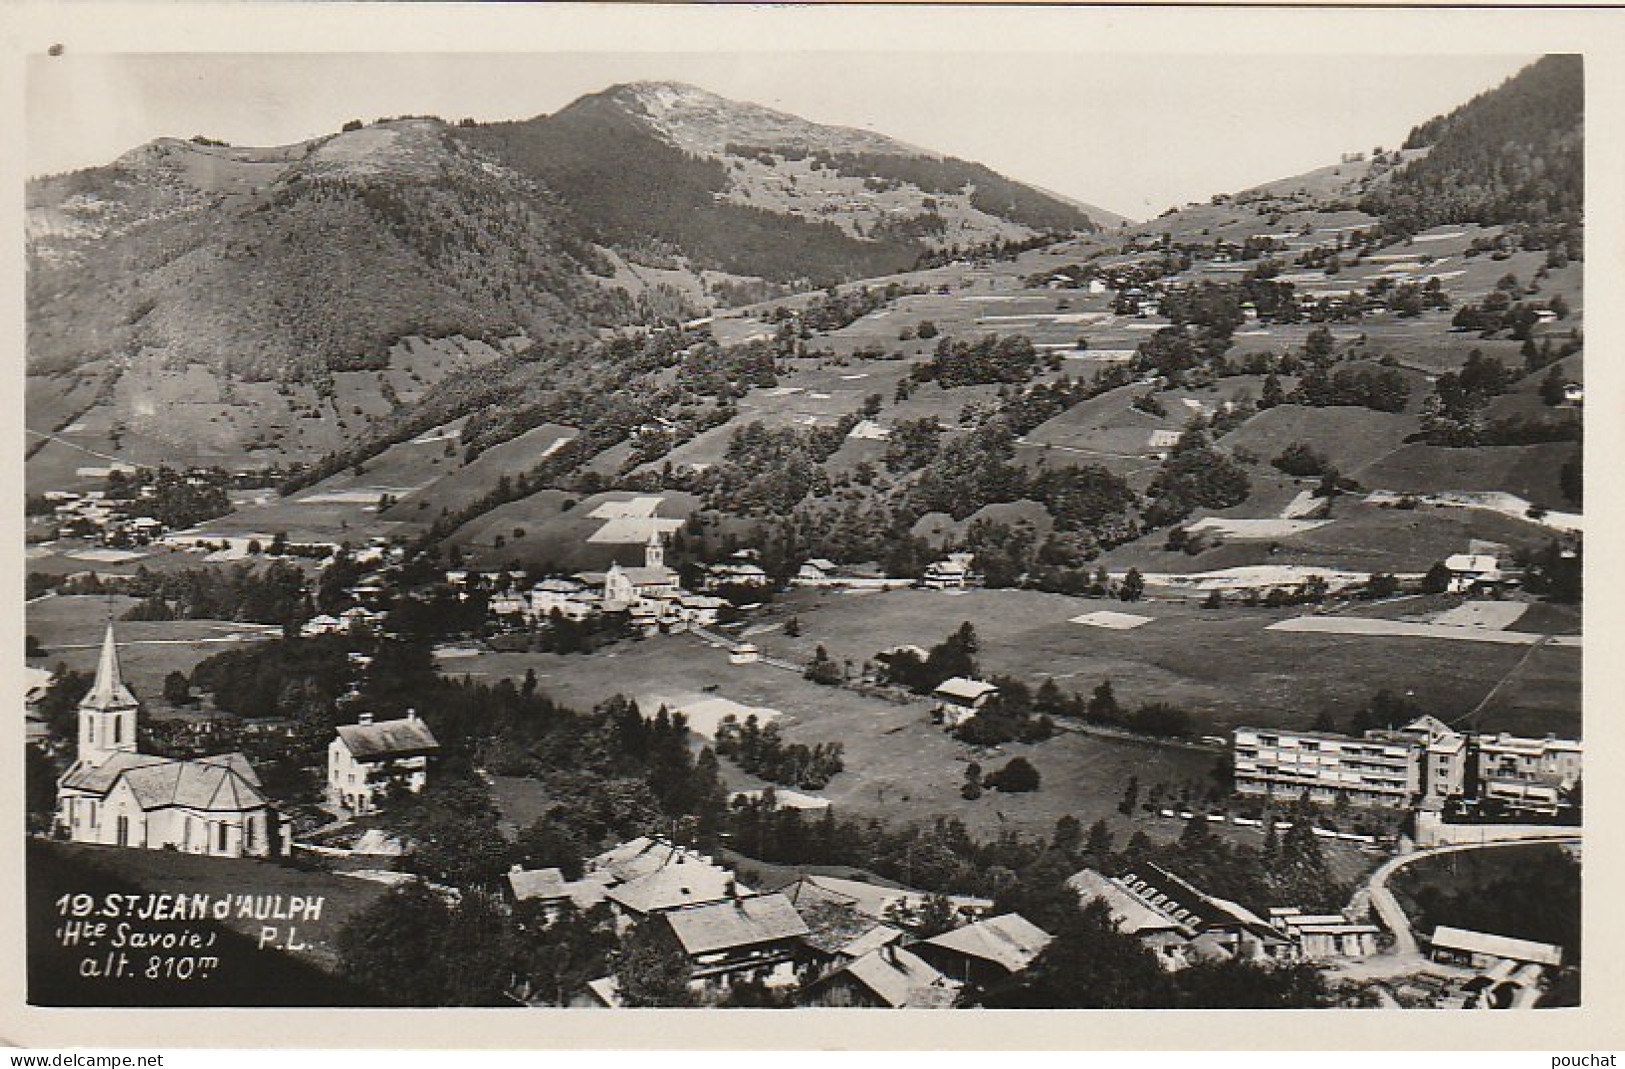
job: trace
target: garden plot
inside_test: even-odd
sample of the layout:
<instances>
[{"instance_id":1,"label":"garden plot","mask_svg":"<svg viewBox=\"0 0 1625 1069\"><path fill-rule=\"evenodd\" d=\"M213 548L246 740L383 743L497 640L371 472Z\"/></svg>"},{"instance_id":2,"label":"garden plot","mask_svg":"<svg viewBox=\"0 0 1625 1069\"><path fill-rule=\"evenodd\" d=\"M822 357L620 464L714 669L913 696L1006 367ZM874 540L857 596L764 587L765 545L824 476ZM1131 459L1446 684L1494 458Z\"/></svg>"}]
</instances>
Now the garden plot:
<instances>
[{"instance_id":1,"label":"garden plot","mask_svg":"<svg viewBox=\"0 0 1625 1069\"><path fill-rule=\"evenodd\" d=\"M1501 631L1485 627L1463 626L1435 623L1424 623L1345 616L1307 616L1287 619L1270 625L1266 630L1287 632L1410 638L1429 638L1526 646L1547 645L1578 648L1583 643L1580 636L1548 636L1526 632Z\"/></svg>"},{"instance_id":2,"label":"garden plot","mask_svg":"<svg viewBox=\"0 0 1625 1069\"><path fill-rule=\"evenodd\" d=\"M1128 630L1138 628L1153 621L1153 617L1110 611L1094 611L1073 618L1068 622L1112 630Z\"/></svg>"}]
</instances>

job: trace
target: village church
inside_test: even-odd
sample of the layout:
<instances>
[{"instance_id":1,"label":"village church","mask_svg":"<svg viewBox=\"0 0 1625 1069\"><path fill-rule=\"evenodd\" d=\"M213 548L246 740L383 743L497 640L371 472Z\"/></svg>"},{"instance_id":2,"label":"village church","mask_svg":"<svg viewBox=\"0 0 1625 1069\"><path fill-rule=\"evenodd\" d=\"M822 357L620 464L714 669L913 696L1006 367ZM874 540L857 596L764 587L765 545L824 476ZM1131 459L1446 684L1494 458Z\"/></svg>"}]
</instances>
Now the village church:
<instances>
[{"instance_id":1,"label":"village church","mask_svg":"<svg viewBox=\"0 0 1625 1069\"><path fill-rule=\"evenodd\" d=\"M269 856L279 849L277 815L246 756L238 752L184 760L140 753L137 738L139 702L123 681L112 623L108 623L94 684L79 705L76 761L58 782L56 821L59 831L72 841L230 857Z\"/></svg>"}]
</instances>

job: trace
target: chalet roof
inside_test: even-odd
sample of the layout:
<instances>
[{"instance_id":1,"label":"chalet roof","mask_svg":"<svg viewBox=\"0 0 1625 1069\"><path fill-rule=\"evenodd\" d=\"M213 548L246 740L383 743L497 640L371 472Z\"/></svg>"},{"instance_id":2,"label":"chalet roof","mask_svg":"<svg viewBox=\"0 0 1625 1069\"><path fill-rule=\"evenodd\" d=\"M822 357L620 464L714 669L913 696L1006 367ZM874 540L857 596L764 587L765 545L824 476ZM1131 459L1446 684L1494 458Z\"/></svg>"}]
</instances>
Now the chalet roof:
<instances>
[{"instance_id":1,"label":"chalet roof","mask_svg":"<svg viewBox=\"0 0 1625 1069\"><path fill-rule=\"evenodd\" d=\"M1051 941L1053 937L1017 913L1010 913L974 923L927 940L927 944L993 963L1012 973L1026 968Z\"/></svg>"},{"instance_id":2,"label":"chalet roof","mask_svg":"<svg viewBox=\"0 0 1625 1069\"><path fill-rule=\"evenodd\" d=\"M342 725L337 728L338 737L357 760L368 761L433 753L438 751L439 744L425 723L414 715L401 719L371 723Z\"/></svg>"},{"instance_id":3,"label":"chalet roof","mask_svg":"<svg viewBox=\"0 0 1625 1069\"><path fill-rule=\"evenodd\" d=\"M803 895L801 899L792 903L810 931L802 940L809 946L830 955L851 953L849 947L879 929L890 931L893 938L902 933L879 923L875 918L860 911L854 903L831 899L820 901L811 900L811 896ZM890 940L882 939L873 945L881 945ZM871 945L865 945L863 952L875 947Z\"/></svg>"},{"instance_id":4,"label":"chalet roof","mask_svg":"<svg viewBox=\"0 0 1625 1069\"><path fill-rule=\"evenodd\" d=\"M973 701L990 694L997 692L997 687L988 682L960 677L953 677L940 684L933 692L934 696L964 701Z\"/></svg>"},{"instance_id":5,"label":"chalet roof","mask_svg":"<svg viewBox=\"0 0 1625 1069\"><path fill-rule=\"evenodd\" d=\"M1404 725L1399 731L1405 734L1416 734L1431 740L1453 736L1460 737L1460 733L1456 732L1447 724L1432 715L1423 715Z\"/></svg>"},{"instance_id":6,"label":"chalet roof","mask_svg":"<svg viewBox=\"0 0 1625 1069\"><path fill-rule=\"evenodd\" d=\"M1228 929L1243 928L1263 942L1281 942L1280 935L1255 914L1237 903L1207 894L1173 873L1155 864L1149 863L1122 878L1124 883L1142 882L1148 886L1143 893L1131 886L1128 888L1149 905L1178 920L1181 911L1189 915L1188 926L1199 931L1210 928ZM1165 896L1166 901L1160 905L1154 901L1157 895Z\"/></svg>"},{"instance_id":7,"label":"chalet roof","mask_svg":"<svg viewBox=\"0 0 1625 1069\"><path fill-rule=\"evenodd\" d=\"M643 836L624 842L597 855L588 862L588 869L607 871L623 882L654 872L663 866L681 850L667 842Z\"/></svg>"},{"instance_id":8,"label":"chalet roof","mask_svg":"<svg viewBox=\"0 0 1625 1069\"><path fill-rule=\"evenodd\" d=\"M1559 946L1505 936L1462 929L1441 925L1436 928L1431 939L1432 947L1494 956L1517 961L1553 966L1561 965L1564 950Z\"/></svg>"},{"instance_id":9,"label":"chalet roof","mask_svg":"<svg viewBox=\"0 0 1625 1069\"><path fill-rule=\"evenodd\" d=\"M687 953L697 955L757 945L805 936L810 930L788 899L780 893L730 899L673 911L664 916Z\"/></svg>"},{"instance_id":10,"label":"chalet roof","mask_svg":"<svg viewBox=\"0 0 1625 1069\"><path fill-rule=\"evenodd\" d=\"M564 890L565 881L560 869L555 867L531 870L521 869L509 872L506 877L515 899L521 901L536 899L546 901L561 899L567 896Z\"/></svg>"},{"instance_id":11,"label":"chalet roof","mask_svg":"<svg viewBox=\"0 0 1625 1069\"><path fill-rule=\"evenodd\" d=\"M122 679L113 626L110 620L106 629L96 677L89 691L80 703L80 708L98 710L128 709L137 707L137 701Z\"/></svg>"},{"instance_id":12,"label":"chalet roof","mask_svg":"<svg viewBox=\"0 0 1625 1069\"><path fill-rule=\"evenodd\" d=\"M941 1008L951 1005L961 986L906 949L887 947L870 952L852 962L842 971L869 990L884 1004L893 1008Z\"/></svg>"},{"instance_id":13,"label":"chalet roof","mask_svg":"<svg viewBox=\"0 0 1625 1069\"><path fill-rule=\"evenodd\" d=\"M781 889L799 909L804 906L810 907L820 903L833 903L852 906L860 912L872 918L880 919L890 905L904 897L908 892L903 889L885 887L842 878L816 875L804 875L793 883Z\"/></svg>"},{"instance_id":14,"label":"chalet roof","mask_svg":"<svg viewBox=\"0 0 1625 1069\"><path fill-rule=\"evenodd\" d=\"M1496 556L1483 554L1455 554L1446 558L1444 562L1446 568L1451 572L1470 573L1493 573L1499 571Z\"/></svg>"},{"instance_id":15,"label":"chalet roof","mask_svg":"<svg viewBox=\"0 0 1625 1069\"><path fill-rule=\"evenodd\" d=\"M509 885L517 901L561 902L567 899L580 910L589 910L605 900L607 887L614 881L608 873L587 873L581 880L567 881L556 867L536 870L519 870L508 874Z\"/></svg>"},{"instance_id":16,"label":"chalet roof","mask_svg":"<svg viewBox=\"0 0 1625 1069\"><path fill-rule=\"evenodd\" d=\"M714 902L729 896L730 890L744 894L744 889L738 886L730 872L702 862L679 860L647 875L639 877L609 890L606 897L631 912L642 915L703 903Z\"/></svg>"}]
</instances>

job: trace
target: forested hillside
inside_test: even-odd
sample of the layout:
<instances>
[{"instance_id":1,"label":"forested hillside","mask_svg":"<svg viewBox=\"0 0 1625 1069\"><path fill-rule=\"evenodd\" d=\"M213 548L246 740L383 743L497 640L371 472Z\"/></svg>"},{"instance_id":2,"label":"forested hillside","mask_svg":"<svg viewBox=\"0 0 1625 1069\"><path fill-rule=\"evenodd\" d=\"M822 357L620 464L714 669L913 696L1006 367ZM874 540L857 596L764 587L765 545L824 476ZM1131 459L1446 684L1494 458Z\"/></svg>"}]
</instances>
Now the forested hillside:
<instances>
[{"instance_id":1,"label":"forested hillside","mask_svg":"<svg viewBox=\"0 0 1625 1069\"><path fill-rule=\"evenodd\" d=\"M1444 223L1521 224L1546 245L1569 239L1581 215L1584 191L1584 101L1583 62L1581 56L1553 55L1535 63L1501 86L1448 113L1416 126L1405 143L1405 149L1429 148L1429 154L1406 165L1364 199L1361 209L1383 217L1389 229L1408 234Z\"/></svg>"}]
</instances>

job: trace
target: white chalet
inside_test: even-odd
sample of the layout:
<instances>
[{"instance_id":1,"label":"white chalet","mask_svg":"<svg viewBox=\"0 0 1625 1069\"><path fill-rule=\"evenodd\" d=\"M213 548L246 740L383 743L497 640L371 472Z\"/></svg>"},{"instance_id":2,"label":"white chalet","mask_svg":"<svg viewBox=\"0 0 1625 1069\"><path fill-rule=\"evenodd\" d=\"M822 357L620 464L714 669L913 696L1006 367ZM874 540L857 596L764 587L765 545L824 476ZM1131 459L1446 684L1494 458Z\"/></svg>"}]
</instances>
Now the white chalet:
<instances>
[{"instance_id":1,"label":"white chalet","mask_svg":"<svg viewBox=\"0 0 1625 1069\"><path fill-rule=\"evenodd\" d=\"M964 589L969 581L972 554L954 553L942 560L933 563L927 567L922 576L922 585L931 589Z\"/></svg>"},{"instance_id":2,"label":"white chalet","mask_svg":"<svg viewBox=\"0 0 1625 1069\"><path fill-rule=\"evenodd\" d=\"M814 558L808 560L801 565L793 581L797 584L809 584L813 585L830 582L837 577L838 566L828 559Z\"/></svg>"},{"instance_id":3,"label":"white chalet","mask_svg":"<svg viewBox=\"0 0 1625 1069\"><path fill-rule=\"evenodd\" d=\"M426 785L428 760L439 752L439 744L425 723L412 710L405 718L375 723L371 713L363 713L356 724L338 726L336 736L329 744L328 775L328 801L358 814L376 811L381 795L396 781L412 792L419 792Z\"/></svg>"},{"instance_id":4,"label":"white chalet","mask_svg":"<svg viewBox=\"0 0 1625 1069\"><path fill-rule=\"evenodd\" d=\"M945 681L934 690L932 695L938 703L933 711L933 718L938 718L949 727L957 727L975 715L999 690L991 683L959 677L954 677Z\"/></svg>"},{"instance_id":5,"label":"white chalet","mask_svg":"<svg viewBox=\"0 0 1625 1069\"><path fill-rule=\"evenodd\" d=\"M1503 577L1496 557L1488 554L1454 554L1445 559L1444 564L1450 575L1448 590L1453 593L1467 592L1480 585L1501 583Z\"/></svg>"}]
</instances>

